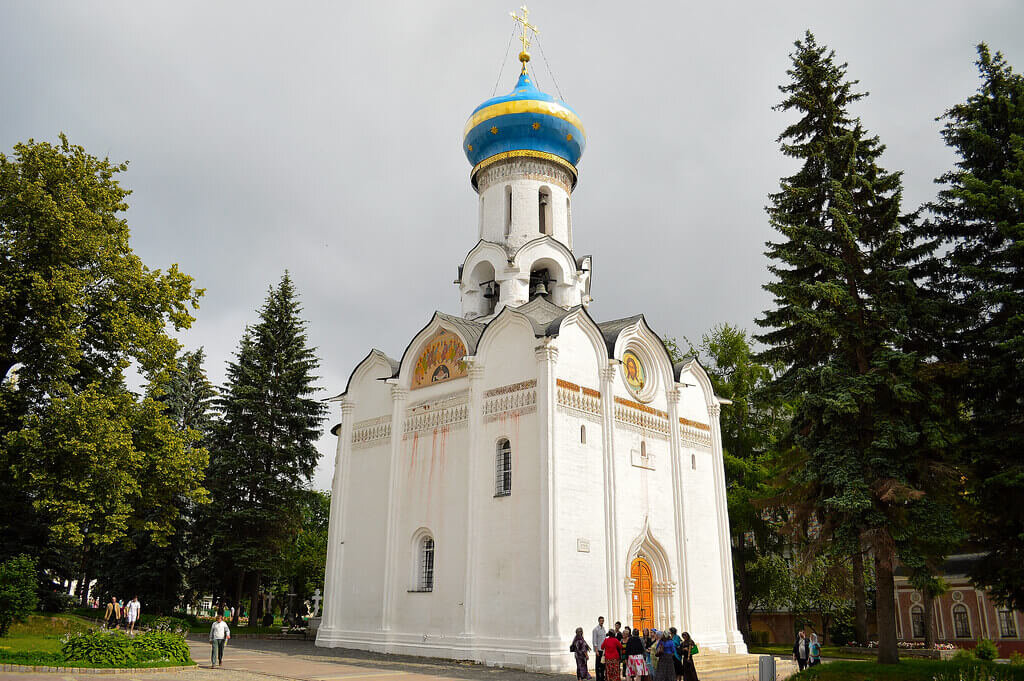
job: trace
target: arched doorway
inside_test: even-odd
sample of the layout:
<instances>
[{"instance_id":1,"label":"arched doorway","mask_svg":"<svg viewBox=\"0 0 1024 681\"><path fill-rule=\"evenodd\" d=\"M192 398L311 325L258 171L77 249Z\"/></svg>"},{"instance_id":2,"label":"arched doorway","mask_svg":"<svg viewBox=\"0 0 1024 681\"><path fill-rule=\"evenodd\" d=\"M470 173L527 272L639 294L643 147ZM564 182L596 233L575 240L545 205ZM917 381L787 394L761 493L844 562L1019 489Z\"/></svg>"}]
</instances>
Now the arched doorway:
<instances>
[{"instance_id":1,"label":"arched doorway","mask_svg":"<svg viewBox=\"0 0 1024 681\"><path fill-rule=\"evenodd\" d=\"M633 627L641 630L651 628L655 625L655 619L653 605L653 584L651 568L646 559L638 556L633 562L631 568L631 577L633 588L631 599L632 603Z\"/></svg>"}]
</instances>

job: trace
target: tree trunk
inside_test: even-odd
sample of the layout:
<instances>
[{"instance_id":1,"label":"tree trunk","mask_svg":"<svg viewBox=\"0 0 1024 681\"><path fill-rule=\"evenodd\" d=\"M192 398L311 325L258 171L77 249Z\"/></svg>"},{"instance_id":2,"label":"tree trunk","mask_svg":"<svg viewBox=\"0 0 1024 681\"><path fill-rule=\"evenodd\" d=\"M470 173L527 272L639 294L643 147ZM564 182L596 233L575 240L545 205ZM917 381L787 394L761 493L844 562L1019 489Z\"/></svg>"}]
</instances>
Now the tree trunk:
<instances>
[{"instance_id":1,"label":"tree trunk","mask_svg":"<svg viewBox=\"0 0 1024 681\"><path fill-rule=\"evenodd\" d=\"M864 571L863 554L858 545L858 550L852 555L852 564L854 591L855 616L854 623L854 631L857 644L861 646L866 646L868 642L868 634L866 596L866 591L864 581Z\"/></svg>"},{"instance_id":2,"label":"tree trunk","mask_svg":"<svg viewBox=\"0 0 1024 681\"><path fill-rule=\"evenodd\" d=\"M241 612L241 606L243 591L245 572L243 569L239 569L236 583L235 598L233 604L235 611L231 626L236 627L237 628Z\"/></svg>"},{"instance_id":3,"label":"tree trunk","mask_svg":"<svg viewBox=\"0 0 1024 681\"><path fill-rule=\"evenodd\" d=\"M934 650L935 634L933 621L934 605L934 599L929 588L923 589L923 609L925 650Z\"/></svg>"},{"instance_id":4,"label":"tree trunk","mask_svg":"<svg viewBox=\"0 0 1024 681\"><path fill-rule=\"evenodd\" d=\"M251 627L256 625L259 621L259 595L261 579L261 574L258 570L254 575L253 586L251 593L251 605L249 611L249 626Z\"/></svg>"},{"instance_id":5,"label":"tree trunk","mask_svg":"<svg viewBox=\"0 0 1024 681\"><path fill-rule=\"evenodd\" d=\"M895 664L899 662L895 616L895 590L893 573L895 556L891 541L887 537L874 546L876 581L876 610L878 633L878 655L877 660L879 664Z\"/></svg>"}]
</instances>

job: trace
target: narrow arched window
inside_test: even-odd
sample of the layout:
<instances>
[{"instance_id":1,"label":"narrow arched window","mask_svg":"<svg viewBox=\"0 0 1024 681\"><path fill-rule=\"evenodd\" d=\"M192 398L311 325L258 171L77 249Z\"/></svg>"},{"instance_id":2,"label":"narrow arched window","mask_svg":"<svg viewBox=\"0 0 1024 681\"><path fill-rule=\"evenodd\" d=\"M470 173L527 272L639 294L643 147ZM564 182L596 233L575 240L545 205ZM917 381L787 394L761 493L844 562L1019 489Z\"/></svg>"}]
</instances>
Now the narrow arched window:
<instances>
[{"instance_id":1,"label":"narrow arched window","mask_svg":"<svg viewBox=\"0 0 1024 681\"><path fill-rule=\"evenodd\" d=\"M956 638L971 638L971 632L969 618L966 606L962 604L958 604L953 607L953 615L955 634Z\"/></svg>"},{"instance_id":2,"label":"narrow arched window","mask_svg":"<svg viewBox=\"0 0 1024 681\"><path fill-rule=\"evenodd\" d=\"M586 429L585 425L581 425L580 436L580 440L581 444L586 444Z\"/></svg>"},{"instance_id":3,"label":"narrow arched window","mask_svg":"<svg viewBox=\"0 0 1024 681\"><path fill-rule=\"evenodd\" d=\"M420 539L419 556L419 565L417 591L428 592L433 590L434 582L434 567L435 545L433 538L427 534Z\"/></svg>"},{"instance_id":4,"label":"narrow arched window","mask_svg":"<svg viewBox=\"0 0 1024 681\"><path fill-rule=\"evenodd\" d=\"M647 457L646 442L642 440L641 443L641 447L640 451L642 459Z\"/></svg>"},{"instance_id":5,"label":"narrow arched window","mask_svg":"<svg viewBox=\"0 0 1024 681\"><path fill-rule=\"evenodd\" d=\"M925 634L925 629L924 612L922 606L915 606L911 608L911 616L912 632L913 638L924 638Z\"/></svg>"},{"instance_id":6,"label":"narrow arched window","mask_svg":"<svg viewBox=\"0 0 1024 681\"><path fill-rule=\"evenodd\" d=\"M691 454L691 466L692 470L696 470L696 459L695 454Z\"/></svg>"},{"instance_id":7,"label":"narrow arched window","mask_svg":"<svg viewBox=\"0 0 1024 681\"><path fill-rule=\"evenodd\" d=\"M566 221L567 229L571 235L571 207L570 200L567 196L566 201Z\"/></svg>"},{"instance_id":8,"label":"narrow arched window","mask_svg":"<svg viewBox=\"0 0 1024 681\"><path fill-rule=\"evenodd\" d=\"M504 233L507 238L511 233L513 206L513 194L511 185L507 185L505 189L506 193L505 229Z\"/></svg>"},{"instance_id":9,"label":"narrow arched window","mask_svg":"<svg viewBox=\"0 0 1024 681\"><path fill-rule=\"evenodd\" d=\"M502 439L497 442L495 460L495 497L502 496L509 496L511 493L511 448L509 440Z\"/></svg>"},{"instance_id":10,"label":"narrow arched window","mask_svg":"<svg viewBox=\"0 0 1024 681\"><path fill-rule=\"evenodd\" d=\"M543 186L539 191L538 199L539 219L539 230L540 234L549 235L552 233L551 218L551 199L550 190Z\"/></svg>"}]
</instances>

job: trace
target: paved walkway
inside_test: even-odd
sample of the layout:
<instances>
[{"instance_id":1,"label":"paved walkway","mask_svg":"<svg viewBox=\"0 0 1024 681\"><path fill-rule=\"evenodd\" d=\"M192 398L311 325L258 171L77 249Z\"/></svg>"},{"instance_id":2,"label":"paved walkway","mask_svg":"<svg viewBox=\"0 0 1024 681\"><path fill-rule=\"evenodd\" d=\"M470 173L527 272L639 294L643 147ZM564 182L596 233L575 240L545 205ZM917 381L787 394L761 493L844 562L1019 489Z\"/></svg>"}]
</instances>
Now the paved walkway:
<instances>
[{"instance_id":1,"label":"paved walkway","mask_svg":"<svg viewBox=\"0 0 1024 681\"><path fill-rule=\"evenodd\" d=\"M223 666L215 669L209 668L211 645L198 639L188 641L193 657L201 666L197 669L164 672L142 671L130 674L104 675L25 673L0 673L0 681L106 681L270 681L277 678L295 681L575 681L575 674L543 674L437 659L381 654L352 650L316 648L311 641L252 639L234 639L226 646ZM708 681L749 681L751 675L733 673L702 674L702 679Z\"/></svg>"}]
</instances>

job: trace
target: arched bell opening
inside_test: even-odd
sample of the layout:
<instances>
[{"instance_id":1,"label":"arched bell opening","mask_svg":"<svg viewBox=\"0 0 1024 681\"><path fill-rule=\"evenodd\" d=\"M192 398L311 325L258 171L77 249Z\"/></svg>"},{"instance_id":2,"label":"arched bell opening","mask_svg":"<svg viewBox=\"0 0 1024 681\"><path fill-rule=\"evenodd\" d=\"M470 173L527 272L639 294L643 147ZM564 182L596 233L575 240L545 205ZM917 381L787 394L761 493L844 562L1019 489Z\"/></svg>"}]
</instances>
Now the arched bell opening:
<instances>
[{"instance_id":1,"label":"arched bell opening","mask_svg":"<svg viewBox=\"0 0 1024 681\"><path fill-rule=\"evenodd\" d=\"M471 318L493 315L500 296L500 285L495 279L495 268L489 261L481 261L475 265L468 276L464 275L463 301L464 315Z\"/></svg>"}]
</instances>

